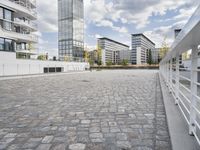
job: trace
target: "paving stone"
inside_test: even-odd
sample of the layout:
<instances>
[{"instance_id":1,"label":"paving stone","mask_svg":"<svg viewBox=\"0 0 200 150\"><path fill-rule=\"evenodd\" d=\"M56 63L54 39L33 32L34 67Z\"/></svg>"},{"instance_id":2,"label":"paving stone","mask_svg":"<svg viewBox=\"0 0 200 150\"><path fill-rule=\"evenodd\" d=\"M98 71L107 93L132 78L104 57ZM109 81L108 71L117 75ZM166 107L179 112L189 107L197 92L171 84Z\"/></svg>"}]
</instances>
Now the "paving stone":
<instances>
[{"instance_id":1,"label":"paving stone","mask_svg":"<svg viewBox=\"0 0 200 150\"><path fill-rule=\"evenodd\" d=\"M52 136L45 136L42 141L42 143L46 143L46 144L51 142L52 141L54 137Z\"/></svg>"},{"instance_id":2,"label":"paving stone","mask_svg":"<svg viewBox=\"0 0 200 150\"><path fill-rule=\"evenodd\" d=\"M38 150L49 150L51 146L51 144L41 144L35 149Z\"/></svg>"},{"instance_id":3,"label":"paving stone","mask_svg":"<svg viewBox=\"0 0 200 150\"><path fill-rule=\"evenodd\" d=\"M130 148L131 148L131 146L130 142L126 141L117 141L117 147L124 149L123 148L125 149Z\"/></svg>"},{"instance_id":4,"label":"paving stone","mask_svg":"<svg viewBox=\"0 0 200 150\"><path fill-rule=\"evenodd\" d=\"M85 150L86 146L85 144L78 143L76 144L69 145L69 150Z\"/></svg>"},{"instance_id":5,"label":"paving stone","mask_svg":"<svg viewBox=\"0 0 200 150\"><path fill-rule=\"evenodd\" d=\"M25 149L39 150L58 149L68 149L71 144L82 143L87 150L139 150L171 150L170 139L166 119L165 111L160 89L157 71L151 70L113 70L109 71L88 72L81 74L77 74L39 77L35 78L29 78L0 81L0 149L14 149L18 150Z\"/></svg>"},{"instance_id":6,"label":"paving stone","mask_svg":"<svg viewBox=\"0 0 200 150\"><path fill-rule=\"evenodd\" d=\"M103 138L103 134L101 133L92 133L88 136L90 136L90 138L95 138L93 139L99 138Z\"/></svg>"},{"instance_id":7,"label":"paving stone","mask_svg":"<svg viewBox=\"0 0 200 150\"><path fill-rule=\"evenodd\" d=\"M53 150L65 150L66 148L65 144L59 144L55 145L52 149Z\"/></svg>"},{"instance_id":8,"label":"paving stone","mask_svg":"<svg viewBox=\"0 0 200 150\"><path fill-rule=\"evenodd\" d=\"M122 141L126 141L128 139L126 134L124 133L117 133L117 140Z\"/></svg>"},{"instance_id":9,"label":"paving stone","mask_svg":"<svg viewBox=\"0 0 200 150\"><path fill-rule=\"evenodd\" d=\"M91 121L89 120L82 120L81 123L84 124L90 124Z\"/></svg>"}]
</instances>

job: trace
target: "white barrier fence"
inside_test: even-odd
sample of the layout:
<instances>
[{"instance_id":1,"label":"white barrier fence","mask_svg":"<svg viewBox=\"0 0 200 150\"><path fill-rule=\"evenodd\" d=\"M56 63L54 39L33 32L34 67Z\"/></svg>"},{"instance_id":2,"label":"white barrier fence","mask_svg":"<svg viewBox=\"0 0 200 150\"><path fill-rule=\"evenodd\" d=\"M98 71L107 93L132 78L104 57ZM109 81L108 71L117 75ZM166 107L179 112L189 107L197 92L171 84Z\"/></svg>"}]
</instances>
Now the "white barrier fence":
<instances>
[{"instance_id":1,"label":"white barrier fence","mask_svg":"<svg viewBox=\"0 0 200 150\"><path fill-rule=\"evenodd\" d=\"M177 104L183 115L189 127L189 134L194 135L200 145L200 62L199 64L200 56L200 51L199 47L200 41L200 7L199 7L186 25L176 39L171 48L170 51L160 63L160 73L167 85L175 100L175 104ZM186 53L191 54L191 58L186 63L179 57ZM187 64L187 68L186 65L184 65Z\"/></svg>"}]
</instances>

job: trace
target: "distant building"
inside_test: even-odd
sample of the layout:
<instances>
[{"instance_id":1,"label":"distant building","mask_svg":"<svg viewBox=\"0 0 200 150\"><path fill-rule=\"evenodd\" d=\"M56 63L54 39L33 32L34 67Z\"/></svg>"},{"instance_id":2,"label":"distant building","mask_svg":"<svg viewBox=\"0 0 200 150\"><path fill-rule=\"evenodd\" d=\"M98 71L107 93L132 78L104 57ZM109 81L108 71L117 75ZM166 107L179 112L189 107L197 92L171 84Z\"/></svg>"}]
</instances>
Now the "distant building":
<instances>
[{"instance_id":1,"label":"distant building","mask_svg":"<svg viewBox=\"0 0 200 150\"><path fill-rule=\"evenodd\" d=\"M156 48L152 50L151 49L152 59L152 60L154 64L158 64L160 61L160 48Z\"/></svg>"},{"instance_id":2,"label":"distant building","mask_svg":"<svg viewBox=\"0 0 200 150\"><path fill-rule=\"evenodd\" d=\"M119 51L119 53L120 59L119 57L120 61L119 59L120 63L124 60L127 60L130 65L131 63L131 50L128 49L128 50Z\"/></svg>"},{"instance_id":3,"label":"distant building","mask_svg":"<svg viewBox=\"0 0 200 150\"><path fill-rule=\"evenodd\" d=\"M132 34L132 43L131 60L132 64L145 64L147 63L148 55L148 50L154 50L155 48L155 43L154 43L148 38L143 34Z\"/></svg>"},{"instance_id":4,"label":"distant building","mask_svg":"<svg viewBox=\"0 0 200 150\"><path fill-rule=\"evenodd\" d=\"M112 62L114 64L119 64L122 60L123 59L128 59L129 62L130 60L129 46L119 42L115 41L111 39L107 38L103 37L105 38L99 38L98 41L98 45L99 47L102 51L102 64L105 65L107 64L105 63Z\"/></svg>"},{"instance_id":5,"label":"distant building","mask_svg":"<svg viewBox=\"0 0 200 150\"><path fill-rule=\"evenodd\" d=\"M83 58L84 48L84 11L83 0L58 0L58 31L58 39L59 45L58 43L59 51L59 59L64 61L65 57L74 61L78 61Z\"/></svg>"}]
</instances>

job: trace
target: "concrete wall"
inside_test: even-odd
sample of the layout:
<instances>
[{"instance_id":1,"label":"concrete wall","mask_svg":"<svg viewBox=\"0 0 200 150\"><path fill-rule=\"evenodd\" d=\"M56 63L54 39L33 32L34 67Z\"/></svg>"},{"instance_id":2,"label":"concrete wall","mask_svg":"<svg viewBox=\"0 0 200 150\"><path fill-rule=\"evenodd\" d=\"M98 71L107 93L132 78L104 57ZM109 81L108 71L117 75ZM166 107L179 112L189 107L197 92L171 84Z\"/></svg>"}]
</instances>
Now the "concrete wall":
<instances>
[{"instance_id":1,"label":"concrete wall","mask_svg":"<svg viewBox=\"0 0 200 150\"><path fill-rule=\"evenodd\" d=\"M63 68L63 72L74 71L83 71L87 68L89 68L89 64L88 63L70 62L49 61L30 60L26 60L16 59L16 53L4 52L0 52L0 76L22 75L36 74L40 74L44 73L44 68L56 67Z\"/></svg>"}]
</instances>

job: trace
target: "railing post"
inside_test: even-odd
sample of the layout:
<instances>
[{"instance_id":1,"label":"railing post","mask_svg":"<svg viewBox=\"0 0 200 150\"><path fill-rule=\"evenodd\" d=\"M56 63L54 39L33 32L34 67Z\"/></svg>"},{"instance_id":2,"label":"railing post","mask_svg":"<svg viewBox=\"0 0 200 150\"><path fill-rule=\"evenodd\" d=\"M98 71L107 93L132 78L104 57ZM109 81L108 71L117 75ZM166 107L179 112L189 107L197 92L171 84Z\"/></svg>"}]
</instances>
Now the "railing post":
<instances>
[{"instance_id":1,"label":"railing post","mask_svg":"<svg viewBox=\"0 0 200 150\"><path fill-rule=\"evenodd\" d=\"M172 91L172 65L173 61L172 63L172 57L170 60L170 64L168 65L170 65L169 78L170 82L169 80L169 84L170 94Z\"/></svg>"},{"instance_id":2,"label":"railing post","mask_svg":"<svg viewBox=\"0 0 200 150\"><path fill-rule=\"evenodd\" d=\"M179 68L179 64L180 66L179 59L180 55L178 53L176 56L176 92L175 90L176 99L175 104L178 104L179 102L179 79L180 81L179 76L180 75Z\"/></svg>"},{"instance_id":3,"label":"railing post","mask_svg":"<svg viewBox=\"0 0 200 150\"><path fill-rule=\"evenodd\" d=\"M170 86L170 61L168 61L167 64L167 85L169 89Z\"/></svg>"},{"instance_id":4,"label":"railing post","mask_svg":"<svg viewBox=\"0 0 200 150\"><path fill-rule=\"evenodd\" d=\"M196 126L195 128L196 113L195 109L196 107L196 102L197 88L197 84L195 83L199 82L197 80L197 75L198 61L197 57L198 55L198 51L197 46L193 46L195 47L192 47L192 51L191 64L191 99L190 112L190 116L189 133L190 135L194 135L192 134L195 133Z\"/></svg>"},{"instance_id":5,"label":"railing post","mask_svg":"<svg viewBox=\"0 0 200 150\"><path fill-rule=\"evenodd\" d=\"M5 76L5 65L3 63L3 76Z\"/></svg>"}]
</instances>

